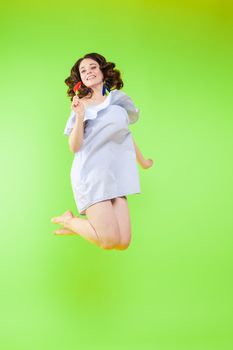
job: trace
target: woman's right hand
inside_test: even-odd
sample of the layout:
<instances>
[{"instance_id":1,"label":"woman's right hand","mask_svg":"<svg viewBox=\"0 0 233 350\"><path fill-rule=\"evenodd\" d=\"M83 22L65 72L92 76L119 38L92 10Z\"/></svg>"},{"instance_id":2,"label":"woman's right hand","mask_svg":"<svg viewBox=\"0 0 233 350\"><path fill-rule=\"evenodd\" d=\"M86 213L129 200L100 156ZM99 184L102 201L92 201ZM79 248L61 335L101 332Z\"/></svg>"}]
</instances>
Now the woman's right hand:
<instances>
[{"instance_id":1,"label":"woman's right hand","mask_svg":"<svg viewBox=\"0 0 233 350\"><path fill-rule=\"evenodd\" d=\"M84 117L85 113L85 107L83 103L80 98L79 98L76 94L73 98L71 106L72 109L78 117Z\"/></svg>"}]
</instances>

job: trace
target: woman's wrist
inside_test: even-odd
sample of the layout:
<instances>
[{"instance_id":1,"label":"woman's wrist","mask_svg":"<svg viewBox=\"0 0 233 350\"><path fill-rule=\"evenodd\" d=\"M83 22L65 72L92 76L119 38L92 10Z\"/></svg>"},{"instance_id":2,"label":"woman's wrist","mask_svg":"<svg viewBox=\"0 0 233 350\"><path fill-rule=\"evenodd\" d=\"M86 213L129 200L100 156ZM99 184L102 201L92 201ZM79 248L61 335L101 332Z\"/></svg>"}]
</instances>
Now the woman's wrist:
<instances>
[{"instance_id":1,"label":"woman's wrist","mask_svg":"<svg viewBox=\"0 0 233 350\"><path fill-rule=\"evenodd\" d=\"M77 113L76 116L76 120L80 120L83 121L85 116L86 115Z\"/></svg>"}]
</instances>

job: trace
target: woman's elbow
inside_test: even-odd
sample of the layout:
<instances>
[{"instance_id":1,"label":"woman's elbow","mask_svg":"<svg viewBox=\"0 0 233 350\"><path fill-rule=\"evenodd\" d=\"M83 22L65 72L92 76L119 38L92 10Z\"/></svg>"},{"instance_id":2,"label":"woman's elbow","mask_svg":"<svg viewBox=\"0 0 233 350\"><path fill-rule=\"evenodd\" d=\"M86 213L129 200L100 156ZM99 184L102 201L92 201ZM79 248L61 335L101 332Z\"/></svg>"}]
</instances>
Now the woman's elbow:
<instances>
[{"instance_id":1,"label":"woman's elbow","mask_svg":"<svg viewBox=\"0 0 233 350\"><path fill-rule=\"evenodd\" d=\"M72 153L74 153L78 152L80 148L79 145L73 145L72 142L69 142L69 148Z\"/></svg>"},{"instance_id":2,"label":"woman's elbow","mask_svg":"<svg viewBox=\"0 0 233 350\"><path fill-rule=\"evenodd\" d=\"M70 151L73 153L77 153L78 152L80 148L78 147L74 147L70 146Z\"/></svg>"}]
</instances>

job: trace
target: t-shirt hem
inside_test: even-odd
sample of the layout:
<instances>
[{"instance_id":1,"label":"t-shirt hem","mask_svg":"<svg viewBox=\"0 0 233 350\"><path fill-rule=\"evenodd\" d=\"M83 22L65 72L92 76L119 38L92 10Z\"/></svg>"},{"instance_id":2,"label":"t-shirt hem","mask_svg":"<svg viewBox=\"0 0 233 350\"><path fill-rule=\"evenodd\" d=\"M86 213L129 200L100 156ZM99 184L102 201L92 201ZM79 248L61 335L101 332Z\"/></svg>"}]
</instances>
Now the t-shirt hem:
<instances>
[{"instance_id":1,"label":"t-shirt hem","mask_svg":"<svg viewBox=\"0 0 233 350\"><path fill-rule=\"evenodd\" d=\"M119 197L124 196L135 194L139 194L143 193L141 191L139 192L124 193L120 194L114 195L98 198L100 199L96 199L85 206L81 209L79 209L80 216L81 215L87 215L84 213L87 208L96 203L106 200L115 198Z\"/></svg>"}]
</instances>

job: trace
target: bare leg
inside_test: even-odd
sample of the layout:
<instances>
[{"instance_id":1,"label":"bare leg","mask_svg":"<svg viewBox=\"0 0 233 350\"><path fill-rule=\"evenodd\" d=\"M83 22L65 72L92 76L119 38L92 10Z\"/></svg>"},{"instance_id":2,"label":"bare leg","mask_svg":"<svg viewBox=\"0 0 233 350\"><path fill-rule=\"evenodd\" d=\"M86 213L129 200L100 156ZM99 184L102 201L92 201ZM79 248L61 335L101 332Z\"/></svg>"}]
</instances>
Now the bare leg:
<instances>
[{"instance_id":1,"label":"bare leg","mask_svg":"<svg viewBox=\"0 0 233 350\"><path fill-rule=\"evenodd\" d=\"M101 247L101 242L99 237L93 226L91 224L87 219L82 219L78 217L74 217L70 211L68 211L61 216L55 217L50 220L53 221L51 222L60 224L64 226L65 227L61 229L54 232L57 234L77 234L81 236L92 243L96 244L97 246Z\"/></svg>"},{"instance_id":2,"label":"bare leg","mask_svg":"<svg viewBox=\"0 0 233 350\"><path fill-rule=\"evenodd\" d=\"M120 243L114 247L114 249L119 250L124 250L128 248L130 244L131 240L131 230L130 213L126 196L121 196L123 197L118 197L113 199L112 202L113 209L119 225L120 229Z\"/></svg>"},{"instance_id":3,"label":"bare leg","mask_svg":"<svg viewBox=\"0 0 233 350\"><path fill-rule=\"evenodd\" d=\"M75 233L104 249L114 249L115 246L119 244L120 238L120 232L118 223L113 209L111 200L104 200L94 204L90 206L86 209L87 216L87 220L77 217L73 217L72 212L66 212L61 216L55 217L51 219L51 222L60 224L64 226L64 228L55 232L62 234L71 234Z\"/></svg>"}]
</instances>

